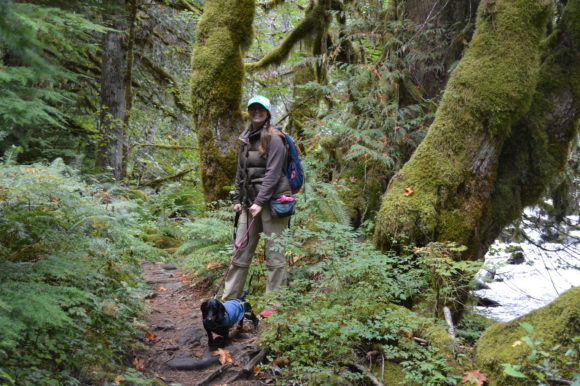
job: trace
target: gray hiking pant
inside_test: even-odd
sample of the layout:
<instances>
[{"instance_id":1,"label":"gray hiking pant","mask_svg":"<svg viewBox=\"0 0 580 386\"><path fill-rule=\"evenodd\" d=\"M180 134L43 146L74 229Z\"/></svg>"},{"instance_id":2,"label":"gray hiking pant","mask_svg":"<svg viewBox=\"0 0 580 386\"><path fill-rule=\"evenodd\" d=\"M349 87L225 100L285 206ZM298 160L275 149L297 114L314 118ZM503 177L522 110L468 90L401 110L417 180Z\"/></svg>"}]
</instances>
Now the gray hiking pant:
<instances>
[{"instance_id":1,"label":"gray hiking pant","mask_svg":"<svg viewBox=\"0 0 580 386\"><path fill-rule=\"evenodd\" d=\"M288 218L272 218L270 205L266 204L256 218L252 227L249 232L247 245L239 251L236 259L226 279L224 291L222 298L224 301L241 297L251 261L255 252L260 237L260 233L280 235L288 224ZM268 239L265 246L265 261L267 273L267 277L266 292L276 289L282 285L286 285L287 279L287 266L285 256L283 252L273 250L276 242ZM244 209L239 220L236 241L238 245L241 243L252 218L247 209Z\"/></svg>"}]
</instances>

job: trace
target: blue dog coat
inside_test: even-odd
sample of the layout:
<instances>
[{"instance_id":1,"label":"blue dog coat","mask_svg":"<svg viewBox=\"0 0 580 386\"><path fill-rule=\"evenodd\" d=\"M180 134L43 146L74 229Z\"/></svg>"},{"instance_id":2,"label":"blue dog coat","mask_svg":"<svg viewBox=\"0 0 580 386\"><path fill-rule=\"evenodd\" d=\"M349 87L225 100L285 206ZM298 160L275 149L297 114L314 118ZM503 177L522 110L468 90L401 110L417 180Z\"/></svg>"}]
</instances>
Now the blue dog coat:
<instances>
[{"instance_id":1,"label":"blue dog coat","mask_svg":"<svg viewBox=\"0 0 580 386\"><path fill-rule=\"evenodd\" d=\"M245 308L242 302L238 299L231 299L223 302L225 309L225 315L221 323L220 322L220 327L230 327L240 321L244 316L245 312Z\"/></svg>"}]
</instances>

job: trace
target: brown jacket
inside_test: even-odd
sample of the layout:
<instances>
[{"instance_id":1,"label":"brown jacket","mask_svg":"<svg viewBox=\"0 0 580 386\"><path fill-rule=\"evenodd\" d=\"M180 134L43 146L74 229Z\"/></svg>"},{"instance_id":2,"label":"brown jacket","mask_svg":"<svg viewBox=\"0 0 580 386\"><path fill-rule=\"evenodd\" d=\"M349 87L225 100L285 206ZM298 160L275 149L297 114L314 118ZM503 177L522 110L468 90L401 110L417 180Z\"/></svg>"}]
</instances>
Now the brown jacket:
<instances>
[{"instance_id":1,"label":"brown jacket","mask_svg":"<svg viewBox=\"0 0 580 386\"><path fill-rule=\"evenodd\" d=\"M291 189L287 178L284 172L286 168L288 150L281 133L277 130L267 137L267 151L264 155L259 155L260 130L251 133L252 127L251 125L238 137L241 143L236 174L234 203L249 206L256 204L262 207L272 199L284 195L291 195Z\"/></svg>"}]
</instances>

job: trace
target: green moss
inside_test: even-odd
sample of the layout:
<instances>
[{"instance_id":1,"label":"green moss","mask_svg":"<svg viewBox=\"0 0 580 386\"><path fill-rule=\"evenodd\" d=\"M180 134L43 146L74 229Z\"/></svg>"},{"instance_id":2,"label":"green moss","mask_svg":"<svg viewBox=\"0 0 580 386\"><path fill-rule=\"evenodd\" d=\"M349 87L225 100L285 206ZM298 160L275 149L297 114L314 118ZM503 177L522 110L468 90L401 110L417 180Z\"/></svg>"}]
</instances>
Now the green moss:
<instances>
[{"instance_id":1,"label":"green moss","mask_svg":"<svg viewBox=\"0 0 580 386\"><path fill-rule=\"evenodd\" d=\"M248 63L246 67L248 71L255 71L271 65L278 65L284 62L288 57L296 43L304 40L311 36L316 34L323 30L327 29L330 20L327 10L329 6L329 0L318 0L311 2L305 13L304 19L296 27L282 42L282 43L257 62L253 63Z\"/></svg>"},{"instance_id":2,"label":"green moss","mask_svg":"<svg viewBox=\"0 0 580 386\"><path fill-rule=\"evenodd\" d=\"M400 384L403 380L405 376L404 370L401 365L389 361L385 361L384 366L384 375L382 379L384 385L395 385ZM373 369L375 373L380 375L383 370L382 365L376 365Z\"/></svg>"},{"instance_id":3,"label":"green moss","mask_svg":"<svg viewBox=\"0 0 580 386\"><path fill-rule=\"evenodd\" d=\"M169 236L153 233L155 234L148 234L145 239L153 244L158 248L161 249L177 248L180 244L179 240L176 239Z\"/></svg>"},{"instance_id":4,"label":"green moss","mask_svg":"<svg viewBox=\"0 0 580 386\"><path fill-rule=\"evenodd\" d=\"M340 180L344 180L347 189L343 189L339 191L339 196L341 200L346 206L352 223L357 226L372 216L380 208L380 197L387 183L386 177L388 173L383 166L378 163L372 162L365 163L349 163L347 168L339 168L344 170Z\"/></svg>"},{"instance_id":5,"label":"green moss","mask_svg":"<svg viewBox=\"0 0 580 386\"><path fill-rule=\"evenodd\" d=\"M486 244L492 243L501 228L520 216L523 207L534 204L541 196L550 182L560 174L566 165L572 140L576 137L578 127L577 123L580 116L580 41L580 3L573 1L566 4L559 27L542 43L542 53L543 61L540 70L538 86L528 114L513 126L512 135L506 144L500 158L497 180L489 209L479 228Z\"/></svg>"},{"instance_id":6,"label":"green moss","mask_svg":"<svg viewBox=\"0 0 580 386\"><path fill-rule=\"evenodd\" d=\"M389 248L392 237L399 238L403 233L422 246L431 241L452 241L469 246L474 245L477 237L477 223L487 207L495 174L494 153L498 153L509 134L512 126L528 109L536 84L539 65L539 45L549 13L548 2L531 0L487 1L481 3L478 13L476 31L468 49L450 79L428 134L409 161L404 166L383 199L377 222L375 241L379 247ZM481 152L492 163L483 165L474 164ZM406 194L406 188L412 188L412 194Z\"/></svg>"},{"instance_id":7,"label":"green moss","mask_svg":"<svg viewBox=\"0 0 580 386\"><path fill-rule=\"evenodd\" d=\"M192 55L192 71L191 86L193 115L199 142L201 161L200 165L205 199L211 201L228 196L222 187L231 184L235 176L236 162L237 140L242 124L240 108L244 73L242 54L251 44L253 36L253 22L255 11L255 0L238 0L234 1L216 0L205 5L204 12L197 29L197 42Z\"/></svg>"},{"instance_id":8,"label":"green moss","mask_svg":"<svg viewBox=\"0 0 580 386\"><path fill-rule=\"evenodd\" d=\"M569 290L548 305L507 323L497 323L486 330L478 342L476 348L477 363L484 373L488 374L492 385L507 385L530 384L531 380L520 380L516 378L503 376L502 363L509 363L513 365L522 365L522 372L529 374L533 370L537 371L534 365L542 364L543 359L540 354L534 360L527 359L531 349L520 339L528 334L519 324L525 321L534 327L532 339L541 341L541 349L549 353L552 367L559 370L559 376L569 379L576 370L577 373L578 354L571 357L564 356L567 350L576 347L575 339L580 335L580 287L576 287ZM555 350L551 349L557 345L560 347Z\"/></svg>"}]
</instances>

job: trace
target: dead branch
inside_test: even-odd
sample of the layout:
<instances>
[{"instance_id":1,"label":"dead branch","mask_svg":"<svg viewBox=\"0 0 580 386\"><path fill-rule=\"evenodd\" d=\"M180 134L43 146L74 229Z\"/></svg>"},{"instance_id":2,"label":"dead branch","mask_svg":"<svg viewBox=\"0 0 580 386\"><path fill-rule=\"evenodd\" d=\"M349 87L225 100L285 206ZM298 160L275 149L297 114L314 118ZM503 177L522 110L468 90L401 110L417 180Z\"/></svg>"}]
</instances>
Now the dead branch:
<instances>
[{"instance_id":1,"label":"dead branch","mask_svg":"<svg viewBox=\"0 0 580 386\"><path fill-rule=\"evenodd\" d=\"M159 144L137 144L133 146L140 147L153 147L161 149L172 150L196 150L199 148L196 146L183 146L179 145Z\"/></svg>"},{"instance_id":2,"label":"dead branch","mask_svg":"<svg viewBox=\"0 0 580 386\"><path fill-rule=\"evenodd\" d=\"M174 175L169 176L160 178L147 182L142 183L141 186L147 186L156 187L167 182L175 181L180 179L187 174L194 171L196 169L187 169L185 170L180 172Z\"/></svg>"},{"instance_id":3,"label":"dead branch","mask_svg":"<svg viewBox=\"0 0 580 386\"><path fill-rule=\"evenodd\" d=\"M162 68L154 64L151 59L139 53L139 57L142 62L153 74L156 79L161 82L171 86L168 91L173 95L176 106L186 113L188 114L192 114L192 109L191 105L184 100L179 89L178 84L174 77Z\"/></svg>"},{"instance_id":4,"label":"dead branch","mask_svg":"<svg viewBox=\"0 0 580 386\"><path fill-rule=\"evenodd\" d=\"M202 386L209 385L212 380L213 380L222 374L227 370L232 367L232 363L228 362L227 362L211 373L205 378L200 382L195 385L198 386Z\"/></svg>"},{"instance_id":5,"label":"dead branch","mask_svg":"<svg viewBox=\"0 0 580 386\"><path fill-rule=\"evenodd\" d=\"M446 324L447 322L449 336L450 335L453 339L456 339L455 329L454 327L450 309L446 306L443 308Z\"/></svg>"}]
</instances>

